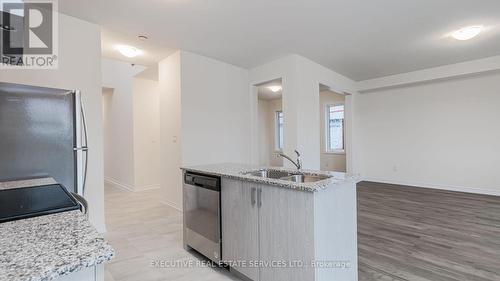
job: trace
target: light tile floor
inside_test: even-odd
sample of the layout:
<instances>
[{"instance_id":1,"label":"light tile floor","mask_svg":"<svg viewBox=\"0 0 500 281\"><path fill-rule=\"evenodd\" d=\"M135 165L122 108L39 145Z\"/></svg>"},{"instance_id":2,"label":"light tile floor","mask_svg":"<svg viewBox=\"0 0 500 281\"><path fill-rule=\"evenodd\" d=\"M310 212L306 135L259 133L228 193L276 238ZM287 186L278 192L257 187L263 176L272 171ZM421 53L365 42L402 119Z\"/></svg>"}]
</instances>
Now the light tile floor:
<instances>
[{"instance_id":1,"label":"light tile floor","mask_svg":"<svg viewBox=\"0 0 500 281\"><path fill-rule=\"evenodd\" d=\"M179 211L159 202L160 198L160 190L155 190L136 192L129 192L106 185L105 190L105 210L107 230L105 237L115 249L116 257L105 266L105 281L146 281L175 280L182 281L195 280L204 281L227 280L240 280L230 275L226 270L198 266L192 267L156 267L152 265L156 261L168 262L177 261L205 261L199 255L184 250L182 246L182 215Z\"/></svg>"}]
</instances>

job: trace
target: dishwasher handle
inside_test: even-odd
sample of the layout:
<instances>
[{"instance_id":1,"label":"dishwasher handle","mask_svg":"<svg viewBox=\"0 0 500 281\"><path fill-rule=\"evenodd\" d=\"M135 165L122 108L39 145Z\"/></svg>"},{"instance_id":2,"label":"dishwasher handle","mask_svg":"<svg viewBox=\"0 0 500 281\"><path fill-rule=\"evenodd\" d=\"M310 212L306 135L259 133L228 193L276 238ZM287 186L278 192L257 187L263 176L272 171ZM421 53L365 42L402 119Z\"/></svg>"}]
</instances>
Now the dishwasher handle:
<instances>
[{"instance_id":1,"label":"dishwasher handle","mask_svg":"<svg viewBox=\"0 0 500 281\"><path fill-rule=\"evenodd\" d=\"M184 183L186 184L195 186L216 191L220 191L221 187L221 182L220 177L208 175L199 174L188 172L186 172L184 178Z\"/></svg>"}]
</instances>

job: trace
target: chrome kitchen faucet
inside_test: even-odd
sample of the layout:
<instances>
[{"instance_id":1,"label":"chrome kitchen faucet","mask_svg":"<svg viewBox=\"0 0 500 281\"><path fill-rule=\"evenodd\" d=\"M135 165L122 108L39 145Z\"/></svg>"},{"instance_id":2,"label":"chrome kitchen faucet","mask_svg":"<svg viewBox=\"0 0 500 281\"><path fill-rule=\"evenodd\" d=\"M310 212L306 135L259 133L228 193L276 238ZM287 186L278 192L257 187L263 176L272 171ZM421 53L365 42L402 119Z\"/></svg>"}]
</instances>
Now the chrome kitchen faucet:
<instances>
[{"instance_id":1,"label":"chrome kitchen faucet","mask_svg":"<svg viewBox=\"0 0 500 281\"><path fill-rule=\"evenodd\" d=\"M295 161L293 160L288 156L281 152L278 152L277 155L282 157L288 160L298 168L296 169L300 170L302 167L301 159L300 156L301 156L299 152L296 149L295 152L297 155L297 160Z\"/></svg>"}]
</instances>

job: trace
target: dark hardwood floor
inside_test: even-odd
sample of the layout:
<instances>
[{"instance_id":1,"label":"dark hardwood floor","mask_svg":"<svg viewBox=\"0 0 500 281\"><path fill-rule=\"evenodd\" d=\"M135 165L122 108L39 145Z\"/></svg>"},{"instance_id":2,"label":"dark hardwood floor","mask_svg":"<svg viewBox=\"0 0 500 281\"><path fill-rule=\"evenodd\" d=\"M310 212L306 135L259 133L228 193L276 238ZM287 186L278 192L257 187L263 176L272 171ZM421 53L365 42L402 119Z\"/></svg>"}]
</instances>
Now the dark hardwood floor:
<instances>
[{"instance_id":1,"label":"dark hardwood floor","mask_svg":"<svg viewBox=\"0 0 500 281\"><path fill-rule=\"evenodd\" d=\"M471 194L366 182L358 183L358 236L359 258L359 281L383 280L436 281L500 281L500 197Z\"/></svg>"}]
</instances>

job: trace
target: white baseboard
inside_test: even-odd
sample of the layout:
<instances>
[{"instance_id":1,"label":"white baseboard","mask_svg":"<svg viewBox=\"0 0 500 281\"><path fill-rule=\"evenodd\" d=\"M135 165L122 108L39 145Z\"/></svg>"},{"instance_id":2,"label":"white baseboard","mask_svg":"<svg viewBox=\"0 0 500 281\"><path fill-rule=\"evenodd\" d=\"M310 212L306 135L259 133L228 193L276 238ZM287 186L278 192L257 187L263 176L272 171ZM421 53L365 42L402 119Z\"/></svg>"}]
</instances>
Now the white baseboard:
<instances>
[{"instance_id":1,"label":"white baseboard","mask_svg":"<svg viewBox=\"0 0 500 281\"><path fill-rule=\"evenodd\" d=\"M165 205L169 206L181 212L183 212L182 207L175 203L167 200L163 200L159 202Z\"/></svg>"},{"instance_id":2,"label":"white baseboard","mask_svg":"<svg viewBox=\"0 0 500 281\"><path fill-rule=\"evenodd\" d=\"M460 192L477 194L486 195L500 196L500 190L495 190L480 188L463 187L459 186L444 185L424 183L399 181L382 179L378 178L369 178L365 177L362 181L367 181L380 183L389 184L399 185L411 187L418 187L432 189Z\"/></svg>"},{"instance_id":3,"label":"white baseboard","mask_svg":"<svg viewBox=\"0 0 500 281\"><path fill-rule=\"evenodd\" d=\"M138 187L134 190L137 191L142 191L158 189L160 188L160 184L155 184L153 185L149 185Z\"/></svg>"},{"instance_id":4,"label":"white baseboard","mask_svg":"<svg viewBox=\"0 0 500 281\"><path fill-rule=\"evenodd\" d=\"M105 180L105 183L111 186L128 191L133 192L135 191L134 187L127 184L121 182L115 179L109 177L105 177L104 182Z\"/></svg>"},{"instance_id":5,"label":"white baseboard","mask_svg":"<svg viewBox=\"0 0 500 281\"><path fill-rule=\"evenodd\" d=\"M121 182L115 179L109 177L105 177L105 183L111 186L124 190L132 192L139 192L149 190L158 189L160 188L160 184L149 185L140 187L135 187Z\"/></svg>"}]
</instances>

